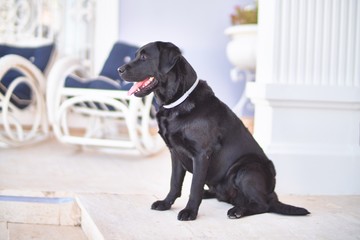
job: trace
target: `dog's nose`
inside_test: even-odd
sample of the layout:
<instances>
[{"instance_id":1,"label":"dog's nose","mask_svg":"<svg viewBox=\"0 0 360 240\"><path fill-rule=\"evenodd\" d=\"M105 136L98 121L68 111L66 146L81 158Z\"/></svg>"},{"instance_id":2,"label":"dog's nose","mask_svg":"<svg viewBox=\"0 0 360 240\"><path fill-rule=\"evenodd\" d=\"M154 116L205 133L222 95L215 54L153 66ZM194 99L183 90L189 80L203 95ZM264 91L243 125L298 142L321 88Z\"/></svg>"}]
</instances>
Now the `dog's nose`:
<instances>
[{"instance_id":1,"label":"dog's nose","mask_svg":"<svg viewBox=\"0 0 360 240\"><path fill-rule=\"evenodd\" d=\"M120 74L125 72L125 68L126 67L122 66L117 69L117 70Z\"/></svg>"}]
</instances>

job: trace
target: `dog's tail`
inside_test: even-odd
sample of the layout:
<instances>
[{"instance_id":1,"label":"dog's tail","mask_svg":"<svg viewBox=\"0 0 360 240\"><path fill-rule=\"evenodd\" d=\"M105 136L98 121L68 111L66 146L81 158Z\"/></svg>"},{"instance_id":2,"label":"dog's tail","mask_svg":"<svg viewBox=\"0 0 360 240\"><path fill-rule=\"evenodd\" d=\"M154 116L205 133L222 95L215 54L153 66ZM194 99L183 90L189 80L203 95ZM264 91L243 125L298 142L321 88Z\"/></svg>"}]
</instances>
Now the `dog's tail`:
<instances>
[{"instance_id":1,"label":"dog's tail","mask_svg":"<svg viewBox=\"0 0 360 240\"><path fill-rule=\"evenodd\" d=\"M270 212L282 214L287 215L291 215L298 216L307 215L311 213L307 210L307 209L290 205L282 203L283 202L278 201L274 201L271 205L269 211Z\"/></svg>"}]
</instances>

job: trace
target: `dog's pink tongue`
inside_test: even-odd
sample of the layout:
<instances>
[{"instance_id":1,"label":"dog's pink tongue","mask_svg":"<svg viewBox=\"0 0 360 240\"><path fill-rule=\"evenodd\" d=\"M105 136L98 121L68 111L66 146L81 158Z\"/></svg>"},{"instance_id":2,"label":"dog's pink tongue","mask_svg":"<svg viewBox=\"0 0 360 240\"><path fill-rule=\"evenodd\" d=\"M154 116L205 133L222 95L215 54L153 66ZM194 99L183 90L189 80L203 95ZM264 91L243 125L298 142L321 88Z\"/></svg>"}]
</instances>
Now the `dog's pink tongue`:
<instances>
[{"instance_id":1,"label":"dog's pink tongue","mask_svg":"<svg viewBox=\"0 0 360 240\"><path fill-rule=\"evenodd\" d=\"M128 92L128 96L131 96L134 92L143 85L145 81L140 81L142 82L137 82L133 84L133 85Z\"/></svg>"}]
</instances>

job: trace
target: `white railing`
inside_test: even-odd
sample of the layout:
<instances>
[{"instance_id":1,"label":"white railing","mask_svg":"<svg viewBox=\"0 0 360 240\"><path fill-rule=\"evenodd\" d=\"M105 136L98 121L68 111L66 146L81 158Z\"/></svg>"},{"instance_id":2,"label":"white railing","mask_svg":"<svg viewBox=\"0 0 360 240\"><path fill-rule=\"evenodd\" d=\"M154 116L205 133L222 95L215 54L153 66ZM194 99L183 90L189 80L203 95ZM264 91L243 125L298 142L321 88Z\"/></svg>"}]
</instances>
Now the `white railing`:
<instances>
[{"instance_id":1,"label":"white railing","mask_svg":"<svg viewBox=\"0 0 360 240\"><path fill-rule=\"evenodd\" d=\"M83 60L83 64L89 69L93 69L94 53L94 43L95 21L95 14L96 0L71 0L61 1L59 0L61 9L62 23L61 31L59 33L57 44L60 50L62 56L72 56Z\"/></svg>"},{"instance_id":2,"label":"white railing","mask_svg":"<svg viewBox=\"0 0 360 240\"><path fill-rule=\"evenodd\" d=\"M43 38L54 41L56 34L59 30L59 21L58 10L59 6L58 1L48 0L2 0L0 8L0 42L11 43L31 42L32 39L36 39Z\"/></svg>"},{"instance_id":3,"label":"white railing","mask_svg":"<svg viewBox=\"0 0 360 240\"><path fill-rule=\"evenodd\" d=\"M32 44L41 44L43 39L56 43L58 55L62 56L69 55L83 59L85 64L91 69L93 67L94 37L95 6L96 0L1 0L0 7L0 43L8 43L28 46Z\"/></svg>"}]
</instances>

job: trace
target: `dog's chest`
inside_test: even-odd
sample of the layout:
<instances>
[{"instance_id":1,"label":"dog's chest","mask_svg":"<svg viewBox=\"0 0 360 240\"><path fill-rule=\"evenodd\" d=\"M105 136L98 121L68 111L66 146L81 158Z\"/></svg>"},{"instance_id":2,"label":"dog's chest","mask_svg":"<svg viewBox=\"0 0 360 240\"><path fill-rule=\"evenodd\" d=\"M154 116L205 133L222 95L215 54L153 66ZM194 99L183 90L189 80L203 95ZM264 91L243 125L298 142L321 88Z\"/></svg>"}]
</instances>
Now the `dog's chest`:
<instances>
[{"instance_id":1,"label":"dog's chest","mask_svg":"<svg viewBox=\"0 0 360 240\"><path fill-rule=\"evenodd\" d=\"M176 114L159 114L157 117L159 128L159 133L162 137L166 144L170 148L182 149L187 152L192 148L188 145L191 145L191 141L187 133L186 128L188 125L187 121L181 118Z\"/></svg>"},{"instance_id":2,"label":"dog's chest","mask_svg":"<svg viewBox=\"0 0 360 240\"><path fill-rule=\"evenodd\" d=\"M162 117L158 118L159 129L159 133L165 142L167 146L171 152L176 154L178 160L182 162L183 167L188 171L192 173L193 171L194 148L191 140L187 136L186 131L183 131L183 122L175 118L167 116L168 117Z\"/></svg>"}]
</instances>

